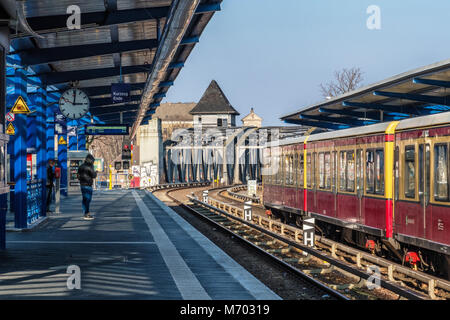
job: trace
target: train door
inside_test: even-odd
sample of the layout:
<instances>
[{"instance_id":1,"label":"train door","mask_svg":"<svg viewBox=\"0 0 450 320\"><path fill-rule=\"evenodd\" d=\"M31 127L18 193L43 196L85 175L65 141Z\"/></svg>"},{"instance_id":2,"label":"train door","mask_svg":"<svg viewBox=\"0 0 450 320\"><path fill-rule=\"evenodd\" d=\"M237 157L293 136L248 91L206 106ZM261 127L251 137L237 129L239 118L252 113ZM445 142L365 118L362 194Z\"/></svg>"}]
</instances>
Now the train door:
<instances>
[{"instance_id":1,"label":"train door","mask_svg":"<svg viewBox=\"0 0 450 320\"><path fill-rule=\"evenodd\" d=\"M357 149L356 154L356 192L358 200L357 213L357 219L360 224L364 224L363 209L363 205L364 183L364 154L362 149Z\"/></svg>"},{"instance_id":2,"label":"train door","mask_svg":"<svg viewBox=\"0 0 450 320\"><path fill-rule=\"evenodd\" d=\"M426 222L426 216L431 215L430 196L430 143L420 143L419 146L419 198L421 206L421 209L418 215L417 227L417 236L425 238Z\"/></svg>"}]
</instances>

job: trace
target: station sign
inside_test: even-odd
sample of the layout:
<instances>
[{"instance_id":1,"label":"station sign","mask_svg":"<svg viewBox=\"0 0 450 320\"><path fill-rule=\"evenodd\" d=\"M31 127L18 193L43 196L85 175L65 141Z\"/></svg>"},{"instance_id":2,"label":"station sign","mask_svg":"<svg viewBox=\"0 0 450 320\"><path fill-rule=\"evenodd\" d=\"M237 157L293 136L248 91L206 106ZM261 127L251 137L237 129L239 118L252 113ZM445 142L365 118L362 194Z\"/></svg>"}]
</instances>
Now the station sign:
<instances>
[{"instance_id":1,"label":"station sign","mask_svg":"<svg viewBox=\"0 0 450 320\"><path fill-rule=\"evenodd\" d=\"M129 135L129 126L125 124L111 125L106 125L98 124L96 125L85 125L85 134L88 135Z\"/></svg>"},{"instance_id":2,"label":"station sign","mask_svg":"<svg viewBox=\"0 0 450 320\"><path fill-rule=\"evenodd\" d=\"M112 84L111 85L111 90L112 102L113 104L118 103L130 102L130 92L131 88L130 84L124 83L114 83Z\"/></svg>"}]
</instances>

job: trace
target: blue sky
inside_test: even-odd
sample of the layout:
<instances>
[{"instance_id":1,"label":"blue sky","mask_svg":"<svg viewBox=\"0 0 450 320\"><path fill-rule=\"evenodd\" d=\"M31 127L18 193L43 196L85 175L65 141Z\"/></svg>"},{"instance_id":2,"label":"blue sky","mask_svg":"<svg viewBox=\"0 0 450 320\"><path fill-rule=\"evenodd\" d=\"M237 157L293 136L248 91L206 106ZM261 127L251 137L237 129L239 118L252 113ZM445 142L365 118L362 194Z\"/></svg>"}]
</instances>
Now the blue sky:
<instances>
[{"instance_id":1,"label":"blue sky","mask_svg":"<svg viewBox=\"0 0 450 320\"><path fill-rule=\"evenodd\" d=\"M263 117L263 125L283 125L278 117L307 105L322 101L319 85L332 80L334 71L344 68L360 67L364 73L364 86L410 70L450 58L450 1L446 0L310 0L223 0L222 11L216 13L208 25L164 102L197 102L212 79L217 81L234 107L245 117L253 106L256 113ZM370 5L378 5L381 10L381 30L369 30L365 24L370 15L365 12Z\"/></svg>"}]
</instances>

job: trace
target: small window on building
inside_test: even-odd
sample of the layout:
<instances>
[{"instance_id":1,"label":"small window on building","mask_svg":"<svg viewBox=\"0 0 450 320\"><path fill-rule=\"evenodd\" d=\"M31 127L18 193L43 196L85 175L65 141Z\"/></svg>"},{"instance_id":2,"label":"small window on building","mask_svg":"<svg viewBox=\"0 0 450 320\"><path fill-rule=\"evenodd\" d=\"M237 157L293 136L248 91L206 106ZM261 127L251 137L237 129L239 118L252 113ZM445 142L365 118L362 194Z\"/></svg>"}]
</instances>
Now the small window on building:
<instances>
[{"instance_id":1,"label":"small window on building","mask_svg":"<svg viewBox=\"0 0 450 320\"><path fill-rule=\"evenodd\" d=\"M217 125L218 127L222 127L222 119L218 118L220 119L217 119Z\"/></svg>"},{"instance_id":2,"label":"small window on building","mask_svg":"<svg viewBox=\"0 0 450 320\"><path fill-rule=\"evenodd\" d=\"M201 123L202 119L201 117L198 117L198 123Z\"/></svg>"}]
</instances>

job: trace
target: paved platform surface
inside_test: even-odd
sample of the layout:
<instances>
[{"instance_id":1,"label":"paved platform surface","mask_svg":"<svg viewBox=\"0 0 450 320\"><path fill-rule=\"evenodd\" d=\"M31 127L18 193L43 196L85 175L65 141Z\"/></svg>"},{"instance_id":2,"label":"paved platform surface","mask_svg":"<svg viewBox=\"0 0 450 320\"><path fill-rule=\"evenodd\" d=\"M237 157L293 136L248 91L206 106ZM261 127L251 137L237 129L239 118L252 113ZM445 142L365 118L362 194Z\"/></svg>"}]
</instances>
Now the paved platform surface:
<instances>
[{"instance_id":1,"label":"paved platform surface","mask_svg":"<svg viewBox=\"0 0 450 320\"><path fill-rule=\"evenodd\" d=\"M0 299L202 299L280 299L274 293L179 216L151 194L142 190L94 192L91 210L96 219L88 222L82 219L80 196L71 196L62 201L62 215L49 217L47 221L30 232L7 232L7 250L0 253ZM67 272L68 266L79 266L81 275L80 289L69 289L67 283L75 283Z\"/></svg>"}]
</instances>

